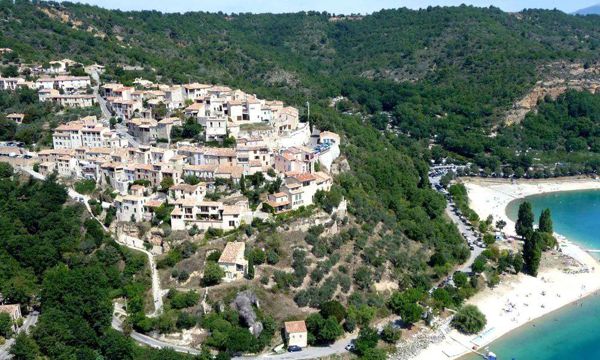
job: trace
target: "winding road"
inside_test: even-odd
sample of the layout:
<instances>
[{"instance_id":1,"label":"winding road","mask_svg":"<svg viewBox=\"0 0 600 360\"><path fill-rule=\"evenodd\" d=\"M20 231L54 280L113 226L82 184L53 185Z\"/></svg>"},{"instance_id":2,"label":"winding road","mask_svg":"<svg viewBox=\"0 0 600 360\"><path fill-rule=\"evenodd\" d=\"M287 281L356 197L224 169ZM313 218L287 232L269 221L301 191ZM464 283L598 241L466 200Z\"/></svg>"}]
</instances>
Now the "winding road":
<instances>
[{"instance_id":1,"label":"winding road","mask_svg":"<svg viewBox=\"0 0 600 360\"><path fill-rule=\"evenodd\" d=\"M262 359L293 360L313 359L330 356L347 352L346 348L352 341L355 335L349 335L328 346L324 347L308 347L299 352L276 354L263 354L255 356L247 356L234 357L235 360ZM143 242L139 239L121 234L115 236L117 242L122 245L137 251L141 251L148 256L149 264L151 269L153 300L154 298L154 312L147 315L150 317L158 316L162 311L163 307L163 297L167 290L160 289L160 281L155 260L153 255L142 246ZM141 344L157 349L170 348L178 352L196 355L200 353L199 350L190 347L182 346L163 341L138 332L132 331L130 335L132 339ZM89 203L89 196L78 193L73 188L68 188L68 195L74 200L84 204L90 215L100 223L104 230L108 232L109 230L100 220L95 217L91 210ZM128 315L121 305L115 302L111 325L114 329L122 332L123 322L120 317ZM9 340L6 344L0 347L0 359L10 358L8 351L12 345ZM38 173L27 167L20 167L21 170L26 172L33 177L40 180L45 180L45 176ZM34 321L27 328L32 325L37 321L37 314Z\"/></svg>"}]
</instances>

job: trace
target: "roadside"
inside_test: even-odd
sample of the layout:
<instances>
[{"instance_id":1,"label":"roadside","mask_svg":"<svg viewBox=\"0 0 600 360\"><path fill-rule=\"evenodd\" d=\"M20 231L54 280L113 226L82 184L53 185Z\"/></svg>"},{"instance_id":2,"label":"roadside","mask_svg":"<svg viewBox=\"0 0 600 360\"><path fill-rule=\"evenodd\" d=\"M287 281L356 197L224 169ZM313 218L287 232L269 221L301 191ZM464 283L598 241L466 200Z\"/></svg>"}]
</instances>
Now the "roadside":
<instances>
[{"instance_id":1,"label":"roadside","mask_svg":"<svg viewBox=\"0 0 600 360\"><path fill-rule=\"evenodd\" d=\"M37 323L39 316L39 312L33 311L25 317L23 324L18 330L17 333L21 333L24 332L28 334L30 333L30 329ZM0 359L11 359L12 357L9 352L11 348L15 341L14 336L7 340L4 344L0 346Z\"/></svg>"}]
</instances>

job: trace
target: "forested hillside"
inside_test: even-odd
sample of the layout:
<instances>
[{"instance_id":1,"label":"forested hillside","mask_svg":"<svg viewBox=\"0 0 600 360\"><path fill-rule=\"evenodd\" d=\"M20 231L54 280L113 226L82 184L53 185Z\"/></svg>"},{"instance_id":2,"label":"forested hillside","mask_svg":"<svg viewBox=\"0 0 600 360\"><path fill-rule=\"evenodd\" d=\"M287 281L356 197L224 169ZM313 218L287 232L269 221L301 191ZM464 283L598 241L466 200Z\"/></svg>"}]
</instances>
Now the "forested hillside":
<instances>
[{"instance_id":1,"label":"forested hillside","mask_svg":"<svg viewBox=\"0 0 600 360\"><path fill-rule=\"evenodd\" d=\"M55 359L96 359L100 357L115 359L149 358L154 359L178 359L183 357L171 351L154 352L137 347L133 342L111 328L112 298L140 296L149 286L149 278L146 272L145 256L131 252L112 241L97 222L86 217L82 206L67 204L67 192L65 187L57 183L55 177L44 181L20 180L8 164L0 163L0 292L5 302L20 304L24 315L35 309L42 311L31 337L16 336L16 344L10 352L18 359L37 359L42 355Z\"/></svg>"},{"instance_id":2,"label":"forested hillside","mask_svg":"<svg viewBox=\"0 0 600 360\"><path fill-rule=\"evenodd\" d=\"M537 66L559 60L575 61L588 64L598 61L598 49L600 45L600 16L570 16L558 11L527 10L520 13L506 13L494 8L485 9L464 6L451 8L437 7L419 11L403 9L382 11L355 21L331 21L331 14L313 12L292 14L234 15L193 12L182 14L163 14L155 11L123 12L70 3L34 5L26 1L1 1L0 45L15 49L23 61L44 61L63 56L87 63L97 62L108 65L139 65L156 71L119 71L114 66L108 69L124 82L142 74L151 79L159 77L164 81L186 82L195 80L226 84L257 92L260 96L286 99L299 106L307 101L324 106L332 96L345 95L365 113L390 112L392 123L412 138L426 140L437 134L437 142L448 150L470 158L488 156L495 143L488 135L503 113L540 78ZM505 156L499 161L518 162Z\"/></svg>"}]
</instances>

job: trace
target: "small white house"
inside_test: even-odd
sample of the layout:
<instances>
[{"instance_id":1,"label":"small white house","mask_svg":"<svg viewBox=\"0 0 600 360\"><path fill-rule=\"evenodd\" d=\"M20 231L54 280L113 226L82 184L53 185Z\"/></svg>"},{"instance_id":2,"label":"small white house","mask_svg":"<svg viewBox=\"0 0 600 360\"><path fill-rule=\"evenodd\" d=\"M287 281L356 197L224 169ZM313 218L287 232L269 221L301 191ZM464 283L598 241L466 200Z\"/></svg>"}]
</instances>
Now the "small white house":
<instances>
[{"instance_id":1,"label":"small white house","mask_svg":"<svg viewBox=\"0 0 600 360\"><path fill-rule=\"evenodd\" d=\"M225 273L224 281L229 282L243 278L247 270L248 261L244 258L245 248L245 242L228 242L226 245L218 261L218 263L224 271Z\"/></svg>"},{"instance_id":2,"label":"small white house","mask_svg":"<svg viewBox=\"0 0 600 360\"><path fill-rule=\"evenodd\" d=\"M304 319L299 321L292 321L284 323L285 336L289 347L290 346L298 346L302 348L307 347L307 330L306 325Z\"/></svg>"}]
</instances>

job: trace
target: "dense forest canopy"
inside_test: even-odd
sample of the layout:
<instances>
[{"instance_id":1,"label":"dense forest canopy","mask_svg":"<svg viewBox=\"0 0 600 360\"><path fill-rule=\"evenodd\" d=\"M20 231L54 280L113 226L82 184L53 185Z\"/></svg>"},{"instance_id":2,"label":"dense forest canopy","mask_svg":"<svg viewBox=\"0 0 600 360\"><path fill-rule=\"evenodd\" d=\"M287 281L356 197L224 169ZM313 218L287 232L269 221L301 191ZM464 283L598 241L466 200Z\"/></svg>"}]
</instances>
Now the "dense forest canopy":
<instances>
[{"instance_id":1,"label":"dense forest canopy","mask_svg":"<svg viewBox=\"0 0 600 360\"><path fill-rule=\"evenodd\" d=\"M482 167L495 148L495 140L489 137L492 128L500 122L504 112L540 78L538 66L560 60L592 64L597 61L600 42L600 16L569 16L559 11L525 10L519 13L506 13L496 8L456 7L431 7L417 11L405 9L383 10L355 21L331 21L331 14L315 12L287 14L231 14L196 12L181 14L165 14L155 11L126 12L73 3L42 3L38 5L22 0L15 2L4 0L0 2L0 16L7 20L0 24L0 45L14 49L24 61L46 61L63 56L87 63L98 62L109 66L109 71L120 80L130 81L141 74L152 80L181 82L198 81L226 84L255 92L262 97L284 99L303 108L306 101L311 101L314 111L328 104L328 98L344 95L364 113L373 114L376 126L385 125L377 115L384 111L390 115L391 123L413 139L424 140L433 138L448 151L472 159L478 156ZM493 159L517 166L522 159L494 154ZM144 67L146 71L117 71L117 65L136 65Z\"/></svg>"},{"instance_id":2,"label":"dense forest canopy","mask_svg":"<svg viewBox=\"0 0 600 360\"><path fill-rule=\"evenodd\" d=\"M115 243L102 229L99 223L85 216L83 205L67 205L67 192L65 187L57 183L54 176L45 181L29 180L19 180L9 165L0 162L0 292L6 302L20 304L25 315L32 309L41 309L40 318L32 334L32 339L22 336L17 337L15 351L18 359L33 359L42 354L55 359L63 358L94 359L101 357L119 359L148 358L181 358L172 352L153 352L136 347L132 341L110 328L112 311L111 299L120 296L130 297L134 289L147 289L149 284L144 255L131 252Z\"/></svg>"}]
</instances>

